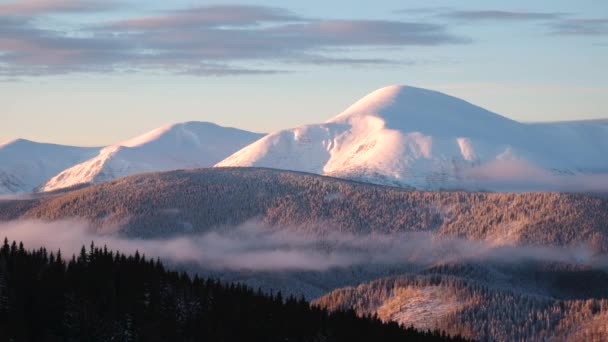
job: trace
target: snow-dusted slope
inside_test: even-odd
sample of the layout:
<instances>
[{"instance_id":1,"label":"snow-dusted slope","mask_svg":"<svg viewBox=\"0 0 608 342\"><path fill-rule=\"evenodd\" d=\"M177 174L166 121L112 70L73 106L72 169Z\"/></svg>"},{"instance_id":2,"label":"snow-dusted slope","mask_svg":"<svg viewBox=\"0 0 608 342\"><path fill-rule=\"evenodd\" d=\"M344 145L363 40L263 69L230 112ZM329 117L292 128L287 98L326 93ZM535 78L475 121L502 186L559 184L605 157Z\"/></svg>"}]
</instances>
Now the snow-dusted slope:
<instances>
[{"instance_id":1,"label":"snow-dusted slope","mask_svg":"<svg viewBox=\"0 0 608 342\"><path fill-rule=\"evenodd\" d=\"M39 190L46 191L87 183L97 183L124 176L137 173L187 168L206 167L211 166L243 147L260 138L263 135L232 128L222 127L211 123L203 122L187 122L164 126L124 142L107 147L101 150L97 156L64 170L46 182Z\"/></svg>"},{"instance_id":2,"label":"snow-dusted slope","mask_svg":"<svg viewBox=\"0 0 608 342\"><path fill-rule=\"evenodd\" d=\"M608 125L602 122L578 122L547 124L524 124L511 120L459 99L434 91L404 86L389 86L372 92L332 119L322 124L304 126L272 133L239 151L215 166L257 166L304 171L380 183L428 189L463 187L467 188L490 187L488 182L512 177L527 181L530 176L539 177L582 172L608 172Z\"/></svg>"},{"instance_id":3,"label":"snow-dusted slope","mask_svg":"<svg viewBox=\"0 0 608 342\"><path fill-rule=\"evenodd\" d=\"M0 194L9 194L25 192L30 192L36 187L49 178L64 169L89 158L95 155L100 148L77 147L52 144L40 143L22 139L15 140L0 144Z\"/></svg>"}]
</instances>

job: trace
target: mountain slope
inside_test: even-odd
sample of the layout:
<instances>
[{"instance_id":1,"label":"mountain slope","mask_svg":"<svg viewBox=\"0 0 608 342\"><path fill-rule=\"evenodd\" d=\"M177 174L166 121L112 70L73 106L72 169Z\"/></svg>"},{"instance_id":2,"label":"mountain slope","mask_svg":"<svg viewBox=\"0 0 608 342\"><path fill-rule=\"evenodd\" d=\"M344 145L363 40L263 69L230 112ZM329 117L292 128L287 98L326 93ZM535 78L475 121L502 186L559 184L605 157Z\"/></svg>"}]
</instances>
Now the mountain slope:
<instances>
[{"instance_id":1,"label":"mountain slope","mask_svg":"<svg viewBox=\"0 0 608 342\"><path fill-rule=\"evenodd\" d=\"M449 188L492 188L487 179L511 177L528 178L533 175L538 177L555 173L604 172L608 170L608 160L602 157L608 152L608 126L596 123L524 124L511 120L456 98L438 92L406 86L390 86L372 92L332 119L322 124L304 126L272 133L223 160L216 166L243 166L268 167L302 171L379 183L428 189ZM507 171L495 172L488 165L505 170L505 162Z\"/></svg>"},{"instance_id":2,"label":"mountain slope","mask_svg":"<svg viewBox=\"0 0 608 342\"><path fill-rule=\"evenodd\" d=\"M461 334L466 337L482 341L606 341L608 333L605 329L605 320L608 314L608 298L605 293L598 296L581 296L573 298L562 298L544 294L534 294L521 289L496 286L497 277L490 282L481 282L467 274L450 275L442 274L441 267L429 270L424 274L410 274L376 280L356 287L348 287L335 290L315 301L314 304L330 310L354 308L359 314L377 314L382 320L410 324L419 329L443 329L452 334ZM599 287L607 285L608 273L600 270L592 271L581 271L572 266L559 265L557 269L548 269L544 266L531 266L521 265L505 273L488 266L479 267L480 272L492 272L489 278L496 277L496 273L512 278L514 284L527 277L543 281L553 277L558 279L554 286L585 284L589 287ZM515 269L529 269L530 274ZM463 267L455 266L462 272Z\"/></svg>"},{"instance_id":3,"label":"mountain slope","mask_svg":"<svg viewBox=\"0 0 608 342\"><path fill-rule=\"evenodd\" d=\"M119 229L124 234L139 237L161 237L178 234L204 232L223 226L234 226L257 218L273 226L315 231L319 233L336 232L359 234L375 233L388 234L403 232L427 232L439 235L486 241L496 245L515 244L566 245L575 246L586 244L600 251L608 251L608 199L577 194L537 193L425 192L380 186L309 174L276 170L248 168L211 168L135 175L49 197L25 201L0 201L0 220L31 218L53 220L79 217L93 222L103 231Z\"/></svg>"},{"instance_id":4,"label":"mountain slope","mask_svg":"<svg viewBox=\"0 0 608 342\"><path fill-rule=\"evenodd\" d=\"M357 341L363 336L365 341L465 341L461 338L450 338L439 332L420 332L391 323L384 323L375 318L359 317L353 312L330 313L310 306L308 302L279 294L265 295L241 284L229 284L168 270L158 261L147 259L139 254L126 255L94 247L70 261L62 259L60 255L43 249L28 251L11 247L7 242L0 249L0 277L2 306L0 312L0 341L110 341L121 340L146 341Z\"/></svg>"},{"instance_id":5,"label":"mountain slope","mask_svg":"<svg viewBox=\"0 0 608 342\"><path fill-rule=\"evenodd\" d=\"M64 170L50 179L40 187L40 191L49 191L81 184L101 182L137 173L187 168L194 168L211 166L227 156L259 138L260 134L245 131L233 128L222 127L211 123L203 122L188 122L164 126L121 143L109 146L101 150L97 156Z\"/></svg>"},{"instance_id":6,"label":"mountain slope","mask_svg":"<svg viewBox=\"0 0 608 342\"><path fill-rule=\"evenodd\" d=\"M95 155L99 150L99 148L93 147L79 147L35 142L23 139L15 140L0 144L0 194L9 194L25 192L30 192L46 180L62 170L70 166L83 161Z\"/></svg>"}]
</instances>

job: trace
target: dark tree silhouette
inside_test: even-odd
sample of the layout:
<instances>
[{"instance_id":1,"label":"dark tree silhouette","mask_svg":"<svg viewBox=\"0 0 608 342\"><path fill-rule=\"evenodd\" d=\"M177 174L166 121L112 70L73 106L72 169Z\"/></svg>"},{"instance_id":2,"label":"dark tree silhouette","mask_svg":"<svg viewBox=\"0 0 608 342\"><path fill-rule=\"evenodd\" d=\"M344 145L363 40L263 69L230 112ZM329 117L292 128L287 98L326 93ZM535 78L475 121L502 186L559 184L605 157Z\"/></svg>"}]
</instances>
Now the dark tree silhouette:
<instances>
[{"instance_id":1,"label":"dark tree silhouette","mask_svg":"<svg viewBox=\"0 0 608 342\"><path fill-rule=\"evenodd\" d=\"M73 256L70 261L64 260L60 251L51 254L44 249L26 251L22 244L11 244L6 239L0 250L0 340L5 341L463 341L458 337L449 337L438 331L421 332L392 323L384 323L374 316L359 316L352 310L338 311L330 313L303 300L291 297L284 298L281 293L267 295L238 284L223 284L217 281L166 270L160 261L147 259L138 253L128 256L91 245L87 251L84 246L78 256Z\"/></svg>"}]
</instances>

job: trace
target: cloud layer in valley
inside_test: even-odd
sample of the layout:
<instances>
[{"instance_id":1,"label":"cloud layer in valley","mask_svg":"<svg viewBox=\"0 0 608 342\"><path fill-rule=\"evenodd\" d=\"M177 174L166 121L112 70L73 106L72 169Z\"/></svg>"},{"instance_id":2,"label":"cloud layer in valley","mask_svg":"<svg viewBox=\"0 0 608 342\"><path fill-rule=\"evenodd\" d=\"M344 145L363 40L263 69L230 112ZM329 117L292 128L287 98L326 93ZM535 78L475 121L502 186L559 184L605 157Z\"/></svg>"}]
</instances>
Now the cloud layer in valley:
<instances>
[{"instance_id":1,"label":"cloud layer in valley","mask_svg":"<svg viewBox=\"0 0 608 342\"><path fill-rule=\"evenodd\" d=\"M537 191L579 192L586 193L604 193L608 192L608 174L604 173L568 174L554 174L545 169L536 166L523 160L497 160L462 171L462 176L461 185L469 188L478 189L484 189L494 191L520 192Z\"/></svg>"},{"instance_id":2,"label":"cloud layer in valley","mask_svg":"<svg viewBox=\"0 0 608 342\"><path fill-rule=\"evenodd\" d=\"M86 223L79 221L60 221L52 222L30 221L18 221L0 224L0 235L16 241L23 241L27 248L38 248L43 246L49 250L61 250L64 255L77 254L82 246L94 241L97 246L106 245L110 248L125 253L133 253L137 250L149 257L159 258L170 263L196 265L209 270L298 271L318 271L360 265L375 265L404 264L431 265L437 263L464 260L491 260L503 262L517 262L525 260L556 261L604 267L608 264L603 256L594 256L585 247L576 248L495 246L489 243L452 238L439 237L424 233L355 236L348 234L332 233L321 237L287 230L278 230L253 221L235 228L215 231L200 235L191 235L166 239L132 239L111 235L97 235Z\"/></svg>"}]
</instances>

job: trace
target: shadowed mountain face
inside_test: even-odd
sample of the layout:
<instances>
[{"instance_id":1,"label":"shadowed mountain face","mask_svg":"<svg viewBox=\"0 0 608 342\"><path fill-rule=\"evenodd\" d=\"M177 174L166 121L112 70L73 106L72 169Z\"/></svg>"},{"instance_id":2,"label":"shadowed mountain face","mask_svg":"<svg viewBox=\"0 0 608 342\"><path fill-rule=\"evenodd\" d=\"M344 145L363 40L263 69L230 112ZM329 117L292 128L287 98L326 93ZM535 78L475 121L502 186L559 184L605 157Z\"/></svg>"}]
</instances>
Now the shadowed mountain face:
<instances>
[{"instance_id":1,"label":"shadowed mountain face","mask_svg":"<svg viewBox=\"0 0 608 342\"><path fill-rule=\"evenodd\" d=\"M237 225L252 219L263 221L272 226L319 233L336 232L359 234L376 233L389 234L401 232L429 232L435 235L459 237L489 242L498 245L520 244L571 245L587 244L599 251L608 251L608 198L578 194L544 193L426 192L379 186L308 174L267 169L245 168L212 168L136 175L43 198L21 201L0 201L0 219L7 220L25 218L38 218L49 220L72 218L83 218L91 222L101 231L117 231L128 236L147 237L163 237L186 233L206 232L213 229Z\"/></svg>"},{"instance_id":2,"label":"shadowed mountain face","mask_svg":"<svg viewBox=\"0 0 608 342\"><path fill-rule=\"evenodd\" d=\"M23 139L18 139L6 143L0 144L0 195L27 192L31 192L43 182L57 173L64 169L94 156L99 150L99 148L91 147L79 147L35 142Z\"/></svg>"}]
</instances>

